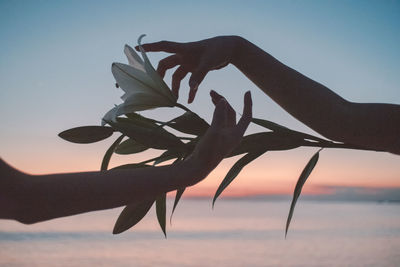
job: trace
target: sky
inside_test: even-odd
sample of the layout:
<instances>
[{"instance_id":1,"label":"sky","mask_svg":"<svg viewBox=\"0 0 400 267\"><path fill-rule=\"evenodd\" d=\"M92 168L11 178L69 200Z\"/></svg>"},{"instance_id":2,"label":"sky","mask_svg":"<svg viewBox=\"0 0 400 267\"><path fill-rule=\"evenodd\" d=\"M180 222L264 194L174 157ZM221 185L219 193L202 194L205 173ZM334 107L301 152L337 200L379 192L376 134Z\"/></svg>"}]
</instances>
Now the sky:
<instances>
[{"instance_id":1,"label":"sky","mask_svg":"<svg viewBox=\"0 0 400 267\"><path fill-rule=\"evenodd\" d=\"M99 169L103 155L116 136L95 144L83 145L69 143L56 136L59 132L76 126L99 125L102 117L115 104L119 104L122 91L115 88L111 68L111 62L127 62L122 50L126 43L134 46L139 35L147 34L143 42L166 40L183 42L199 40L220 35L239 35L254 43L282 62L328 87L346 99L356 102L371 102L400 103L400 69L397 64L400 60L400 1L151 1L39 1L0 1L0 111L2 115L2 125L0 135L1 158L18 169L31 174L40 174L62 172L93 171ZM329 149L321 151L319 162L304 188L306 194L334 194L338 192L390 192L390 196L400 198L400 157L387 153ZM223 195L236 196L266 194L291 194L300 173L316 149L312 148L299 148L291 151L269 152L246 167ZM194 104L189 107L210 122L213 108L207 93L211 88L222 94L239 113L242 108L242 98L245 91L252 90L254 117L267 119L297 130L316 134L273 102L232 65L222 70L211 72L201 85ZM189 196L212 196L218 185L237 158L225 161L203 181L188 191ZM155 155L160 151L150 151L143 155L127 156L113 156L111 166L133 162ZM144 113L158 119L167 119L177 115L176 111L162 109ZM188 78L182 81L180 102L186 103ZM148 54L154 66L166 53ZM260 131L258 127L250 126L248 133ZM168 71L166 79L169 85L172 71Z\"/></svg>"}]
</instances>

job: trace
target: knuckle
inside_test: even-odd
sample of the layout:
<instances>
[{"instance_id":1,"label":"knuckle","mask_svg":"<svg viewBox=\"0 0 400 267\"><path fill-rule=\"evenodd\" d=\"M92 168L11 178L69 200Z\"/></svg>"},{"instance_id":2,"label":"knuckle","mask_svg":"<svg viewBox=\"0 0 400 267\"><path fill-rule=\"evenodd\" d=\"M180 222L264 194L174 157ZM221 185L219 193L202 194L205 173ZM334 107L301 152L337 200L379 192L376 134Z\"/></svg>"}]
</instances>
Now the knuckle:
<instances>
[{"instance_id":1,"label":"knuckle","mask_svg":"<svg viewBox=\"0 0 400 267\"><path fill-rule=\"evenodd\" d=\"M160 60L158 64L158 68L165 68L165 61L164 60Z\"/></svg>"},{"instance_id":2,"label":"knuckle","mask_svg":"<svg viewBox=\"0 0 400 267\"><path fill-rule=\"evenodd\" d=\"M180 79L184 76L184 72L185 73L183 69L179 69L175 71L172 76L173 79Z\"/></svg>"},{"instance_id":3,"label":"knuckle","mask_svg":"<svg viewBox=\"0 0 400 267\"><path fill-rule=\"evenodd\" d=\"M175 80L180 78L180 76L178 72L174 72L172 76L173 79Z\"/></svg>"}]
</instances>

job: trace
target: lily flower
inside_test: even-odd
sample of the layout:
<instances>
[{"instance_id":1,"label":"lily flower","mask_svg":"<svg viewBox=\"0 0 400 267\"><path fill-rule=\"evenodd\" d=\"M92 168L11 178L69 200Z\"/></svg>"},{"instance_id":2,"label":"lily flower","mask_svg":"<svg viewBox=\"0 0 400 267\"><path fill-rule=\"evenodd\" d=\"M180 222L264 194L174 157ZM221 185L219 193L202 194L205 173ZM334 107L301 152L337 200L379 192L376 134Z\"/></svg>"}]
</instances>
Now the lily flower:
<instances>
[{"instance_id":1,"label":"lily flower","mask_svg":"<svg viewBox=\"0 0 400 267\"><path fill-rule=\"evenodd\" d=\"M115 121L117 116L129 113L161 107L171 107L175 106L177 99L172 93L167 85L154 69L149 60L141 44L141 39L146 35L141 35L138 40L139 48L141 52L142 58L129 46L125 44L124 52L128 59L129 65L121 63L112 63L112 73L118 85L124 92L124 94L121 98L124 102L110 110L103 118L103 121Z\"/></svg>"}]
</instances>

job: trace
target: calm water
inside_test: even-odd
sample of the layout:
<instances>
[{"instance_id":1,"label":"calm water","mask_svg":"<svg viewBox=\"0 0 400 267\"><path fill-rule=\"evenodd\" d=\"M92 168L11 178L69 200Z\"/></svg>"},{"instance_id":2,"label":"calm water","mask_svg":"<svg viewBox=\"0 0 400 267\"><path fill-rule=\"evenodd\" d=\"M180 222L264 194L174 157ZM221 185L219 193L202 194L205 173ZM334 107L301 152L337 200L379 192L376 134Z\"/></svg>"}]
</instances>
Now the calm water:
<instances>
[{"instance_id":1,"label":"calm water","mask_svg":"<svg viewBox=\"0 0 400 267\"><path fill-rule=\"evenodd\" d=\"M239 200L220 200L212 212L209 200L192 200L184 199L178 208L168 233L168 239L164 239L156 220L155 214L151 212L137 227L116 237L110 233L120 209L81 215L28 226L8 221L0 221L0 266L400 266L400 204L319 202L299 201L288 237L284 240L284 226L290 202L274 202Z\"/></svg>"}]
</instances>

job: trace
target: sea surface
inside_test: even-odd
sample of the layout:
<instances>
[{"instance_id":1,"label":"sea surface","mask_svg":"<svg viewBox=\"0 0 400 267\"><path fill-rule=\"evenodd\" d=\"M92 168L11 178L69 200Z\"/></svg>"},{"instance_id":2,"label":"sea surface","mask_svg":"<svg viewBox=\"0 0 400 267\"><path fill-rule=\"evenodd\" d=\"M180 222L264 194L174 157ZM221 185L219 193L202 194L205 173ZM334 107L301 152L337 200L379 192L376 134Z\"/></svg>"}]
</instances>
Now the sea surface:
<instances>
[{"instance_id":1,"label":"sea surface","mask_svg":"<svg viewBox=\"0 0 400 267\"><path fill-rule=\"evenodd\" d=\"M167 239L165 239L157 223L154 211L150 212L139 224L130 230L119 235L112 235L111 231L121 209L96 212L30 225L23 225L9 220L0 220L0 266L127 266L400 266L400 205L393 203L355 202L327 202L299 201L295 211L291 227L285 240L284 229L290 201L236 200L219 200L212 211L210 200L182 199L172 220L172 226L168 221ZM169 200L168 206L169 212L173 202Z\"/></svg>"}]
</instances>

